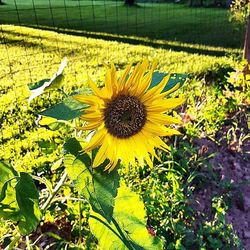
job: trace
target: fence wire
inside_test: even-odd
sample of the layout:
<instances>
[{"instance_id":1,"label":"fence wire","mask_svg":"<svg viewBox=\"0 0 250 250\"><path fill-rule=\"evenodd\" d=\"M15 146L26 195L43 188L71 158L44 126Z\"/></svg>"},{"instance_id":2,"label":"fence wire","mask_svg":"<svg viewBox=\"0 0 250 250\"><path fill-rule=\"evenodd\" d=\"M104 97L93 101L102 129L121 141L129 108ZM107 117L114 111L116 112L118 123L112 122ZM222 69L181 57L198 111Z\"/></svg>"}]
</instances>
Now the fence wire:
<instances>
[{"instance_id":1,"label":"fence wire","mask_svg":"<svg viewBox=\"0 0 250 250\"><path fill-rule=\"evenodd\" d=\"M179 40L180 42L197 43L218 46L226 45L228 47L240 47L242 40L242 33L228 21L229 17L228 9L220 7L215 8L201 7L189 7L187 3L173 3L168 1L164 2L138 1L135 6L128 6L124 5L123 1L113 0L12 0L1 0L6 1L6 5L1 5L0 10L0 23L5 24L12 24L43 27L49 29L67 29L73 31L105 32L110 34L129 35L146 37L150 39ZM224 37L227 42L222 42L220 37ZM218 29L221 31L219 34Z\"/></svg>"},{"instance_id":2,"label":"fence wire","mask_svg":"<svg viewBox=\"0 0 250 250\"><path fill-rule=\"evenodd\" d=\"M176 3L168 1L137 1L134 6L125 5L123 1L113 0L1 0L5 4L0 4L0 69L0 96L1 100L0 133L0 158L9 159L15 163L21 159L15 156L21 154L25 157L20 166L24 167L27 162L32 161L42 155L41 149L30 158L29 153L35 151L32 145L34 141L46 140L46 136L29 129L35 124L29 124L29 120L25 123L20 115L23 111L27 115L33 114L30 108L25 105L27 93L22 93L24 83L39 81L40 71L49 77L56 71L61 59L65 56L75 55L67 72L76 83L82 84L79 74L85 70L80 63L84 54L93 53L88 51L88 47L74 38L63 39L59 34L63 33L83 37L89 37L113 40L134 44L142 44L175 50L192 52L194 44L198 48L196 52L205 51L204 46L209 46L212 50L205 53L224 53L223 48L241 49L243 45L244 28L236 25L229 21L229 13L227 8L206 6L200 7L191 7L185 2ZM96 58L96 67L100 65L98 52L88 55ZM45 36L40 34L41 30L55 31L60 33L51 32ZM23 29L23 26L37 29L35 31ZM26 145L16 146L22 144L24 137L29 139L24 141ZM8 123L12 123L13 128L8 130ZM117 53L122 53L117 45ZM6 151L6 147L11 148L11 150ZM17 151L21 148L24 153ZM94 46L98 49L98 42ZM57 158L50 158L51 162ZM107 44L106 53L109 49ZM210 1L207 5L214 3ZM52 103L48 101L47 106ZM17 51L17 47L22 49ZM36 105L40 105L38 101Z\"/></svg>"}]
</instances>

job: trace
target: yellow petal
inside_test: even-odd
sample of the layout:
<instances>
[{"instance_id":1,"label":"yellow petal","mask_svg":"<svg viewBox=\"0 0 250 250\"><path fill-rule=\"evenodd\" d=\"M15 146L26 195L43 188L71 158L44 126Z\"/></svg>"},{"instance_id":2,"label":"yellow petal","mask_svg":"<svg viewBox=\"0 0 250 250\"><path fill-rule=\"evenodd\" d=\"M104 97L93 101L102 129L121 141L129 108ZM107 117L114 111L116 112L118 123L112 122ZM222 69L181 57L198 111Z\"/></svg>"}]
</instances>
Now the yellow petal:
<instances>
[{"instance_id":1,"label":"yellow petal","mask_svg":"<svg viewBox=\"0 0 250 250\"><path fill-rule=\"evenodd\" d=\"M133 79L133 81L131 85L131 89L132 88L138 89L137 88L140 83L141 78L143 77L147 69L149 63L148 60L144 60L141 65L140 64L138 70Z\"/></svg>"},{"instance_id":2,"label":"yellow petal","mask_svg":"<svg viewBox=\"0 0 250 250\"><path fill-rule=\"evenodd\" d=\"M162 140L160 137L156 136L157 137L153 137L152 140L156 146L157 147L167 152L169 152L170 149L168 145L163 141Z\"/></svg>"},{"instance_id":3,"label":"yellow petal","mask_svg":"<svg viewBox=\"0 0 250 250\"><path fill-rule=\"evenodd\" d=\"M145 141L143 135L140 131L139 133L132 137L131 138L133 141L134 139L132 150L134 150L135 155L138 160L141 163L139 164L143 164L144 160L151 166L152 165L152 161L151 161L149 156L148 149L147 138Z\"/></svg>"},{"instance_id":4,"label":"yellow petal","mask_svg":"<svg viewBox=\"0 0 250 250\"><path fill-rule=\"evenodd\" d=\"M117 94L118 89L117 82L117 78L116 69L113 63L111 66L110 75L111 73L111 81L113 89L114 94Z\"/></svg>"},{"instance_id":5,"label":"yellow petal","mask_svg":"<svg viewBox=\"0 0 250 250\"><path fill-rule=\"evenodd\" d=\"M149 114L148 112L147 119L153 122L165 125L177 124L181 124L183 122L180 119L172 117L162 113L158 113L150 112Z\"/></svg>"},{"instance_id":6,"label":"yellow petal","mask_svg":"<svg viewBox=\"0 0 250 250\"><path fill-rule=\"evenodd\" d=\"M84 151L88 152L88 151L92 150L97 147L100 146L103 142L103 140L106 134L107 133L105 129L104 128L99 130L92 136L92 137L90 141L86 147L85 146Z\"/></svg>"},{"instance_id":7,"label":"yellow petal","mask_svg":"<svg viewBox=\"0 0 250 250\"><path fill-rule=\"evenodd\" d=\"M90 123L87 125L81 127L77 127L77 129L82 130L84 131L89 130L97 129L101 124L101 122L94 122Z\"/></svg>"},{"instance_id":8,"label":"yellow petal","mask_svg":"<svg viewBox=\"0 0 250 250\"><path fill-rule=\"evenodd\" d=\"M145 160L151 169L152 167L153 169L153 163L148 154L145 156Z\"/></svg>"},{"instance_id":9,"label":"yellow petal","mask_svg":"<svg viewBox=\"0 0 250 250\"><path fill-rule=\"evenodd\" d=\"M146 107L147 112L151 112L155 113L160 112L164 112L168 110L176 107L182 104L185 100L186 99L180 98L171 98L169 99L157 100L149 105L144 103L144 104Z\"/></svg>"},{"instance_id":10,"label":"yellow petal","mask_svg":"<svg viewBox=\"0 0 250 250\"><path fill-rule=\"evenodd\" d=\"M108 150L108 145L109 144L105 143L105 139L104 142L99 149L96 155L94 160L93 165L94 168L97 167L105 161L107 152Z\"/></svg>"},{"instance_id":11,"label":"yellow petal","mask_svg":"<svg viewBox=\"0 0 250 250\"><path fill-rule=\"evenodd\" d=\"M110 161L107 166L106 166L104 170L107 171L105 170L109 170L110 173L117 165L118 161L118 159L114 160L116 161Z\"/></svg>"},{"instance_id":12,"label":"yellow petal","mask_svg":"<svg viewBox=\"0 0 250 250\"><path fill-rule=\"evenodd\" d=\"M123 91L124 87L125 87L126 79L128 76L130 70L132 66L132 63L130 63L125 69L122 74L118 81L118 89L119 87L118 91L120 92Z\"/></svg>"},{"instance_id":13,"label":"yellow petal","mask_svg":"<svg viewBox=\"0 0 250 250\"><path fill-rule=\"evenodd\" d=\"M160 125L156 123L150 122L152 121L147 121L143 128L143 130L144 130L150 133L154 136L164 136L179 135L180 133L180 132L174 129L168 128L162 125Z\"/></svg>"},{"instance_id":14,"label":"yellow petal","mask_svg":"<svg viewBox=\"0 0 250 250\"><path fill-rule=\"evenodd\" d=\"M100 97L101 99L101 93L99 88L98 90L98 88L89 76L88 77L88 84L96 96Z\"/></svg>"},{"instance_id":15,"label":"yellow petal","mask_svg":"<svg viewBox=\"0 0 250 250\"><path fill-rule=\"evenodd\" d=\"M114 94L115 96L117 92L117 86L116 71L114 66L113 63L110 69L107 69L106 77L105 81L105 85L104 89L105 88L107 92L106 93L106 97L111 98L112 98Z\"/></svg>"},{"instance_id":16,"label":"yellow petal","mask_svg":"<svg viewBox=\"0 0 250 250\"><path fill-rule=\"evenodd\" d=\"M157 59L154 59L152 65L152 71L155 71L157 67L158 64Z\"/></svg>"},{"instance_id":17,"label":"yellow petal","mask_svg":"<svg viewBox=\"0 0 250 250\"><path fill-rule=\"evenodd\" d=\"M93 112L86 114L81 115L81 117L80 118L85 121L88 122L98 122L103 121L103 115L102 113L97 111L98 112Z\"/></svg>"},{"instance_id":18,"label":"yellow petal","mask_svg":"<svg viewBox=\"0 0 250 250\"><path fill-rule=\"evenodd\" d=\"M96 104L94 103L99 102L100 99L96 96L91 95L93 96L91 96L77 95L72 97L74 98L74 99L82 103L83 103L91 105Z\"/></svg>"},{"instance_id":19,"label":"yellow petal","mask_svg":"<svg viewBox=\"0 0 250 250\"><path fill-rule=\"evenodd\" d=\"M119 149L120 158L126 166L128 166L130 162L130 164L135 165L135 156L136 154L134 150L135 146L135 144L133 138L134 137L131 137L124 140L125 139L118 139L117 145L120 145L120 151Z\"/></svg>"},{"instance_id":20,"label":"yellow petal","mask_svg":"<svg viewBox=\"0 0 250 250\"><path fill-rule=\"evenodd\" d=\"M153 70L150 70L143 78L139 85L138 86L137 90L135 94L137 95L135 96L141 97L143 95L150 85L152 78Z\"/></svg>"},{"instance_id":21,"label":"yellow petal","mask_svg":"<svg viewBox=\"0 0 250 250\"><path fill-rule=\"evenodd\" d=\"M161 82L156 86L147 91L142 97L141 100L143 103L147 102L148 100L152 98L156 95L161 93L164 88L170 77L170 74L167 75L167 76L163 78Z\"/></svg>"},{"instance_id":22,"label":"yellow petal","mask_svg":"<svg viewBox=\"0 0 250 250\"><path fill-rule=\"evenodd\" d=\"M125 88L124 90L128 91L133 83L134 83L134 79L140 70L140 63L138 63L135 67L128 79L127 79Z\"/></svg>"},{"instance_id":23,"label":"yellow petal","mask_svg":"<svg viewBox=\"0 0 250 250\"><path fill-rule=\"evenodd\" d=\"M175 85L176 86L170 89L170 90L163 92L159 94L152 95L152 97L145 101L144 100L144 105L151 105L151 103L156 101L157 99L160 100L162 99L173 92L179 88L180 84L179 83Z\"/></svg>"}]
</instances>

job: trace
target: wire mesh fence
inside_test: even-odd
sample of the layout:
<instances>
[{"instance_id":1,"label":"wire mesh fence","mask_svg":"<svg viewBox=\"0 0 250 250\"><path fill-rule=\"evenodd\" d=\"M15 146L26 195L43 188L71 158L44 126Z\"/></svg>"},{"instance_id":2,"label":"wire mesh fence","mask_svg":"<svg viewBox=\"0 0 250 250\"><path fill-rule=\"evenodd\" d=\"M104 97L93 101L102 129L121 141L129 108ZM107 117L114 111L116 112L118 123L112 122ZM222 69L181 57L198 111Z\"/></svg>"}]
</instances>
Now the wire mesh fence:
<instances>
[{"instance_id":1,"label":"wire mesh fence","mask_svg":"<svg viewBox=\"0 0 250 250\"><path fill-rule=\"evenodd\" d=\"M101 60L115 61L118 54L123 54L123 58L118 67L122 68L124 63L130 61L131 56L137 53L133 47L119 45L114 42L105 44L97 40L91 42L85 37L100 38L107 40L115 40L125 42L129 44L145 44L151 46L143 48L150 55L156 55L151 47L157 47L168 50L200 53L201 54L217 54L224 55L228 49L240 49L243 45L244 27L237 26L229 21L229 14L227 8L190 7L185 3L139 1L133 6L124 5L124 1L98 0L4 0L4 4L0 5L0 96L1 100L0 133L0 158L9 159L22 167L43 164L48 161L44 154L41 142L51 140L56 136L40 130L38 134L34 125L34 118L37 110L42 107L46 107L54 103L61 98L60 94L53 93L51 98L44 97L43 104L36 102L37 107L28 107L27 102L28 92L23 86L30 82L34 82L50 76L56 71L61 59L65 56L69 57L71 62L67 70L66 80L72 90L83 83L82 75L87 69L88 63L92 64L91 69L95 70L96 78L103 73L97 69L102 64ZM56 161L58 152L49 158L50 162ZM166 55L161 51L157 51L156 56ZM91 57L91 62L83 63L82 60L87 60ZM45 33L41 30L60 31ZM76 36L64 37L62 33ZM109 54L109 50L116 50L116 53ZM27 29L22 27L25 26L39 29ZM39 146L34 146L34 141L39 142Z\"/></svg>"},{"instance_id":2,"label":"wire mesh fence","mask_svg":"<svg viewBox=\"0 0 250 250\"><path fill-rule=\"evenodd\" d=\"M192 105L198 109L203 108L201 95L206 95L205 90L199 91L207 84L202 81L200 76L206 71L210 73L207 78L213 78L213 70L223 74L233 65L233 58L224 56L231 53L238 55L243 47L244 33L244 28L229 21L230 15L228 9L223 7L190 7L188 3L175 3L168 1L146 1L138 0L134 6L125 5L123 1L112 0L0 0L0 161L9 162L17 171L28 172L56 183L63 168L63 144L72 135L76 125L82 126L78 120L73 124L61 126L57 124L52 127L39 124L38 115L41 111L50 107L64 99L66 94L70 94L86 86L87 72L98 86L105 81L105 70L106 63L114 62L117 69L121 70L130 62L140 62L145 56L151 60L156 57L159 62L159 70L165 72L192 73L198 79L197 83L192 80L181 89L189 85L189 90L193 88L194 92L186 91L186 95L196 95L197 102ZM68 58L62 89L49 91L35 99L29 104L30 91L26 85L51 77L57 70L64 56ZM194 127L213 115L221 118L221 111L212 113L209 105L206 112L201 112L202 119L198 120ZM90 239L85 231L81 232L82 214L80 204L79 209L80 219L79 238L76 242L84 242ZM55 210L69 218L72 217L65 212L64 203L59 207L55 206ZM6 226L6 222L0 218L0 228L8 227L8 236L14 227ZM1 245L6 235L0 229L0 249L5 249ZM215 95L209 100L210 104L215 99L222 100ZM41 189L40 197L44 198L48 197ZM153 194L157 202L152 204L158 204L158 197ZM72 226L71 220L79 220L74 215L74 219L69 219ZM164 214L158 210L154 214ZM164 184L164 196L167 185ZM184 213L176 213L179 221L179 215ZM187 177L185 168L185 183ZM191 180L194 173L192 169ZM202 82L204 86L198 86ZM40 191L41 185L37 185ZM153 192L161 190L157 188Z\"/></svg>"},{"instance_id":3,"label":"wire mesh fence","mask_svg":"<svg viewBox=\"0 0 250 250\"><path fill-rule=\"evenodd\" d=\"M100 38L108 40L114 40L123 41L134 44L143 44L181 51L194 52L208 54L218 53L225 50L220 48L233 48L238 49L243 47L244 27L238 26L231 22L228 8L216 7L218 8L198 7L190 7L188 3L175 3L168 1L146 1L138 0L134 6L125 5L123 1L119 0L4 0L0 6L0 24L12 24L57 31L69 34ZM53 46L44 45L44 39L39 38L40 42L33 42L31 34L18 33L18 29L14 30L8 30L2 28L0 32L1 38L0 43L5 45L1 49L7 51L2 53L1 60L7 60L11 68L11 62L14 58L8 57L8 44L15 44L23 46L23 54L14 56L17 60L19 56L28 55L27 46L39 46L40 53L56 51L60 51L60 47L58 43L57 35L54 36L53 42ZM226 3L218 1L213 2L205 1L204 5L214 4L221 5ZM210 50L205 49L201 46L211 46ZM27 63L29 72L32 66ZM28 36L30 38L28 44L27 41ZM197 45L195 50L193 45Z\"/></svg>"},{"instance_id":4,"label":"wire mesh fence","mask_svg":"<svg viewBox=\"0 0 250 250\"><path fill-rule=\"evenodd\" d=\"M43 0L5 0L6 4L1 6L0 11L0 23L15 24L52 29L63 29L94 32L103 32L111 34L128 35L144 37L151 39L162 39L170 41L175 41L191 43L196 43L215 46L223 46L237 48L242 45L243 30L234 26L229 20L228 8L189 7L187 3L178 4L170 2L158 2L140 1L134 6L124 5L124 1L112 0Z\"/></svg>"}]
</instances>

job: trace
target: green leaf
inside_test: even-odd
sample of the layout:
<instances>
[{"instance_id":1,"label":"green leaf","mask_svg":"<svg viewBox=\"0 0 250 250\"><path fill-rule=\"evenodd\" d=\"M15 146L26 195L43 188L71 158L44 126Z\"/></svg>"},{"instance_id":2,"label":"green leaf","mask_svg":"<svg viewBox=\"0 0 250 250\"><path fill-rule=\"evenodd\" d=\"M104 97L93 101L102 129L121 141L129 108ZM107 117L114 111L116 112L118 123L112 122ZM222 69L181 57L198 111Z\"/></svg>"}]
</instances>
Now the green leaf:
<instances>
[{"instance_id":1,"label":"green leaf","mask_svg":"<svg viewBox=\"0 0 250 250\"><path fill-rule=\"evenodd\" d=\"M53 124L53 123L57 123L58 120L54 118L50 117L44 117L40 115L36 121L36 124L38 124L42 126L47 126Z\"/></svg>"},{"instance_id":2,"label":"green leaf","mask_svg":"<svg viewBox=\"0 0 250 250\"><path fill-rule=\"evenodd\" d=\"M0 198L0 202L3 201L6 196L6 192L8 187L9 182L7 179L7 181L3 183L4 184L0 186L2 186L1 189Z\"/></svg>"},{"instance_id":3,"label":"green leaf","mask_svg":"<svg viewBox=\"0 0 250 250\"><path fill-rule=\"evenodd\" d=\"M0 162L0 188L1 190L1 185L6 181L11 178L13 178L13 177L18 175L14 168L12 166L8 166L8 165L1 161Z\"/></svg>"},{"instance_id":4,"label":"green leaf","mask_svg":"<svg viewBox=\"0 0 250 250\"><path fill-rule=\"evenodd\" d=\"M37 142L39 143L38 144L41 149L41 151L45 154L50 154L54 152L57 148L57 145L54 140L41 140Z\"/></svg>"},{"instance_id":5,"label":"green leaf","mask_svg":"<svg viewBox=\"0 0 250 250\"><path fill-rule=\"evenodd\" d=\"M16 235L12 241L11 240L9 244L5 246L5 241L2 246L2 248L3 246L5 250L6 249L10 250L15 249L15 247L18 243L21 237L22 236L18 235L17 236Z\"/></svg>"},{"instance_id":6,"label":"green leaf","mask_svg":"<svg viewBox=\"0 0 250 250\"><path fill-rule=\"evenodd\" d=\"M41 216L41 212L39 208L39 194L37 190L33 180L29 174L21 172L20 174L20 178L16 185L15 189L16 193L16 199L21 213L23 217L21 221L20 221L18 225L21 233L24 235L30 234L33 230L35 230L40 221Z\"/></svg>"},{"instance_id":7,"label":"green leaf","mask_svg":"<svg viewBox=\"0 0 250 250\"><path fill-rule=\"evenodd\" d=\"M70 155L74 157L74 159L79 159L83 164L89 168L91 165L91 160L89 155L85 153L83 153L83 149L79 141L75 138L70 138L64 145L64 152L65 156ZM71 162L66 162L66 167L70 167ZM73 176L75 176L75 173L72 172ZM64 162L65 164L65 159ZM69 176L71 176L70 174Z\"/></svg>"},{"instance_id":8,"label":"green leaf","mask_svg":"<svg viewBox=\"0 0 250 250\"><path fill-rule=\"evenodd\" d=\"M81 111L87 107L87 105L81 103L75 100L74 100L72 96L70 96L60 103L59 103L52 107L40 113L40 115L57 119L58 120L64 120L66 121L74 119L80 116L85 112Z\"/></svg>"},{"instance_id":9,"label":"green leaf","mask_svg":"<svg viewBox=\"0 0 250 250\"><path fill-rule=\"evenodd\" d=\"M55 123L55 120L62 121L68 121L76 118L80 116L85 112L82 110L89 106L87 105L77 101L73 98L73 96L82 94L84 95L88 95L92 93L90 89L86 88L84 89L73 93L61 102L50 108L40 113L41 116L45 116L38 120L39 125L42 122L43 125L49 125ZM45 119L44 121L44 117L49 118L51 119Z\"/></svg>"},{"instance_id":10,"label":"green leaf","mask_svg":"<svg viewBox=\"0 0 250 250\"><path fill-rule=\"evenodd\" d=\"M16 183L16 178L18 178L18 175L14 169L6 164L0 161L0 191L1 189L0 198L0 218L12 220L13 222L17 222L20 218L21 216L19 212L18 203L17 205L15 194L14 187Z\"/></svg>"},{"instance_id":11,"label":"green leaf","mask_svg":"<svg viewBox=\"0 0 250 250\"><path fill-rule=\"evenodd\" d=\"M93 170L92 177L92 182L83 191L83 193L90 203L93 210L94 211L100 214L109 222L111 221L113 213L114 203L114 199L117 195L117 191L119 184L120 177L117 171L117 166L113 171L109 172L104 170L106 164L105 163Z\"/></svg>"},{"instance_id":12,"label":"green leaf","mask_svg":"<svg viewBox=\"0 0 250 250\"><path fill-rule=\"evenodd\" d=\"M89 165L91 164L91 160L89 156L85 154L83 154L83 149L79 141L75 138L70 138L64 145L64 154L70 154L74 156L76 157L74 158L81 158L83 159L81 160L87 161L86 164ZM88 158L85 158L86 156ZM85 157L83 158L81 157Z\"/></svg>"},{"instance_id":13,"label":"green leaf","mask_svg":"<svg viewBox=\"0 0 250 250\"><path fill-rule=\"evenodd\" d=\"M137 194L133 192L128 188L123 185L118 189L118 194L115 200L115 205L113 215L114 218L111 223L107 223L104 218L100 215L92 211L89 221L90 228L92 232L96 237L98 239L100 248L103 249L150 249L154 250L163 249L163 245L159 238L152 236L148 231L146 227L146 214L143 202L142 202Z\"/></svg>"},{"instance_id":14,"label":"green leaf","mask_svg":"<svg viewBox=\"0 0 250 250\"><path fill-rule=\"evenodd\" d=\"M13 167L9 166L6 164L0 161L0 191L1 189L0 198L0 202L4 199L6 195L6 191L8 186L8 181L14 177L18 175L14 169Z\"/></svg>"},{"instance_id":15,"label":"green leaf","mask_svg":"<svg viewBox=\"0 0 250 250\"><path fill-rule=\"evenodd\" d=\"M55 118L43 116L39 115L39 116L35 123L39 126L45 126L51 130L54 131L59 129L63 127L66 128L67 126L71 126L71 125L68 121L60 120L55 119Z\"/></svg>"},{"instance_id":16,"label":"green leaf","mask_svg":"<svg viewBox=\"0 0 250 250\"><path fill-rule=\"evenodd\" d=\"M178 88L182 86L186 80L188 76L187 74L172 73L169 80L168 81L165 87L162 92L164 92L168 91L172 89L178 84L179 84L179 86ZM163 73L156 71L153 74L151 83L149 88L152 88L158 85L164 77L168 75L168 73Z\"/></svg>"},{"instance_id":17,"label":"green leaf","mask_svg":"<svg viewBox=\"0 0 250 250\"><path fill-rule=\"evenodd\" d=\"M64 163L67 173L72 181L74 182L76 191L81 192L83 188L85 188L87 184L91 179L91 175L89 167L91 166L91 160L88 154L84 153L80 143L76 138L70 138L64 145Z\"/></svg>"},{"instance_id":18,"label":"green leaf","mask_svg":"<svg viewBox=\"0 0 250 250\"><path fill-rule=\"evenodd\" d=\"M55 171L62 166L63 158L60 158L60 159L53 163L52 168L51 166L51 171Z\"/></svg>"},{"instance_id":19,"label":"green leaf","mask_svg":"<svg viewBox=\"0 0 250 250\"><path fill-rule=\"evenodd\" d=\"M20 173L19 177L17 173L12 167L0 162L0 186L1 190L0 199L0 217L6 219L12 220L13 222L17 222L21 233L25 235L31 233L35 229L38 224L40 220L41 214L39 207L39 196L35 185L32 178L26 173Z\"/></svg>"},{"instance_id":20,"label":"green leaf","mask_svg":"<svg viewBox=\"0 0 250 250\"><path fill-rule=\"evenodd\" d=\"M68 59L64 58L60 65L60 66L57 72L49 79L44 79L34 83L29 83L28 85L29 91L30 89L31 94L28 101L29 103L35 98L41 95L46 91L54 88L58 88L61 84L64 77L63 75L63 71L67 64L67 60Z\"/></svg>"},{"instance_id":21,"label":"green leaf","mask_svg":"<svg viewBox=\"0 0 250 250\"><path fill-rule=\"evenodd\" d=\"M28 83L27 85L29 89L30 90L34 90L38 88L39 88L45 84L43 83L50 81L50 79L44 79L37 82L33 83Z\"/></svg>"},{"instance_id":22,"label":"green leaf","mask_svg":"<svg viewBox=\"0 0 250 250\"><path fill-rule=\"evenodd\" d=\"M112 216L113 212L114 200L117 194L117 190L119 186L119 175L117 171L117 168L110 173L104 171L105 163L95 169L91 169L91 159L86 153L84 154L81 146L79 142L75 138L71 138L64 146L65 152L64 163L67 172L70 178L74 181L75 185L75 189L86 197L91 204L92 208L95 212L99 213L109 221L111 221Z\"/></svg>"},{"instance_id":23,"label":"green leaf","mask_svg":"<svg viewBox=\"0 0 250 250\"><path fill-rule=\"evenodd\" d=\"M44 126L48 129L52 130L53 131L61 129L65 131L66 129L68 131L72 129L72 123L70 121L58 120L54 118L43 116L39 115L38 119L35 121L36 125L40 127L41 126L45 127Z\"/></svg>"},{"instance_id":24,"label":"green leaf","mask_svg":"<svg viewBox=\"0 0 250 250\"><path fill-rule=\"evenodd\" d=\"M130 244L129 240L128 239L124 239L120 236L118 231L114 225L112 224L114 223L109 223L99 214L92 211L91 211L89 219L89 223L90 229L93 234L97 238L100 249L107 250L115 249L124 250L128 249L125 244Z\"/></svg>"}]
</instances>

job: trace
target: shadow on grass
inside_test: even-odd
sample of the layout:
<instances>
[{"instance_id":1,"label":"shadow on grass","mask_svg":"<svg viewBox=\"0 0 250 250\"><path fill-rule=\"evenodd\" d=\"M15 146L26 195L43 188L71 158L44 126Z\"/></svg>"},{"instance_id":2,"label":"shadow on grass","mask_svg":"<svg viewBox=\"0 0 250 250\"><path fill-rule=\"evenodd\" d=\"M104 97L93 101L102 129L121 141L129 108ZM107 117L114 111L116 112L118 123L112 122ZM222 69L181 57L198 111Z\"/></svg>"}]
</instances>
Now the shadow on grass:
<instances>
[{"instance_id":1,"label":"shadow on grass","mask_svg":"<svg viewBox=\"0 0 250 250\"><path fill-rule=\"evenodd\" d=\"M87 0L84 0L84 5L75 6L57 5L48 7L45 3L37 6L35 13L32 6L20 4L17 11L13 4L6 7L0 8L0 24L6 24L21 25L36 28L42 28L46 30L51 30L67 34L97 38L107 40L113 40L127 43L135 45L140 44L157 48L170 49L177 51L185 51L191 53L197 53L207 55L221 55L226 51L233 49L238 49L242 46L243 36L243 27L235 27L229 22L226 10L218 9L209 10L204 8L199 8L199 10L182 5L176 5L168 3L164 4L138 4L134 6L127 6L121 2L113 1L115 2L108 1L104 4L99 1L92 2Z\"/></svg>"},{"instance_id":2,"label":"shadow on grass","mask_svg":"<svg viewBox=\"0 0 250 250\"><path fill-rule=\"evenodd\" d=\"M33 25L24 25L27 27L38 29L44 29L42 30L52 31L60 33L69 35L87 37L89 38L100 39L108 41L114 41L131 44L132 45L143 45L155 48L159 48L163 49L189 53L205 55L220 56L224 56L228 53L228 49L221 49L211 48L207 49L203 48L198 45L186 44L174 44L174 42L158 40L142 39L139 37L119 36L121 35L110 34L98 32L93 32L73 30L64 29L58 28L48 27ZM19 35L28 37L32 38L33 36L29 34L21 34L15 31L2 31L3 33L7 33L15 35ZM40 46L32 42L25 42L25 44L30 43L31 46ZM11 41L12 39L6 38L4 43L12 42L16 41Z\"/></svg>"}]
</instances>

